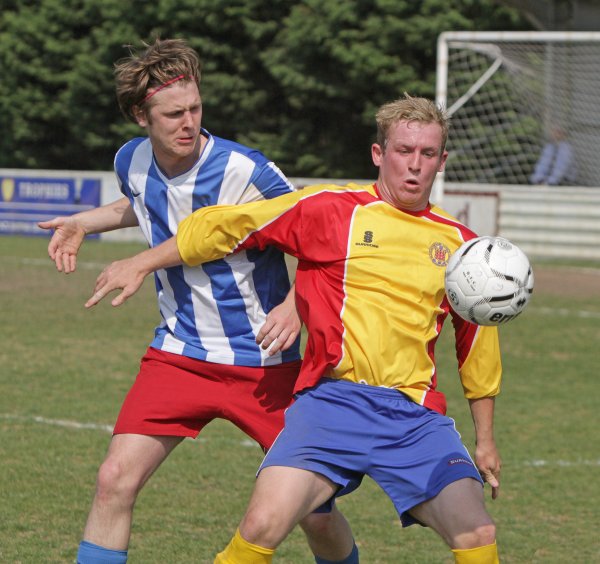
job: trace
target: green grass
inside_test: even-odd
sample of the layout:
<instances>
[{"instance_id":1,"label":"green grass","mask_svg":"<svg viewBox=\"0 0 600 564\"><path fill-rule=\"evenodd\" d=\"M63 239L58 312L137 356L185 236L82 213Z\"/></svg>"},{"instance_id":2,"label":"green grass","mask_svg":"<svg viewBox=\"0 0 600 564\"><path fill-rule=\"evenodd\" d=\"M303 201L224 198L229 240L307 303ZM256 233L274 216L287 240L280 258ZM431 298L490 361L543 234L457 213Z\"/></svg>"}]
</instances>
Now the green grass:
<instances>
[{"instance_id":1,"label":"green grass","mask_svg":"<svg viewBox=\"0 0 600 564\"><path fill-rule=\"evenodd\" d=\"M158 318L152 282L148 280L138 295L116 310L106 302L89 311L83 307L102 264L144 248L139 245L87 242L80 258L82 268L68 276L57 273L46 255L46 239L0 236L0 305L5 328L0 358L0 562L19 563L73 562L93 493L96 470L104 456L116 414L131 383ZM600 299L568 296L552 297L537 290L526 313L501 330L505 379L497 402L496 437L504 461L500 499L487 504L498 525L498 542L504 563L599 563L600 549L594 532L600 527L600 435L597 416L600 397L595 362L600 335ZM262 454L232 424L217 420L196 441L186 440L170 457L141 493L135 512L130 554L130 563L206 563L226 544L243 513ZM351 522L364 563L451 563L449 551L431 530L415 527L402 530L389 499L368 479L357 492L340 500L340 507ZM447 326L438 348L441 386L449 397L449 410L469 447L474 437L467 405L462 397ZM313 562L301 532L295 531L280 547L276 561L294 564ZM567 308L573 315L548 315L546 308ZM578 317L579 310L595 313L595 317ZM69 426L69 422L92 425L88 428Z\"/></svg>"}]
</instances>

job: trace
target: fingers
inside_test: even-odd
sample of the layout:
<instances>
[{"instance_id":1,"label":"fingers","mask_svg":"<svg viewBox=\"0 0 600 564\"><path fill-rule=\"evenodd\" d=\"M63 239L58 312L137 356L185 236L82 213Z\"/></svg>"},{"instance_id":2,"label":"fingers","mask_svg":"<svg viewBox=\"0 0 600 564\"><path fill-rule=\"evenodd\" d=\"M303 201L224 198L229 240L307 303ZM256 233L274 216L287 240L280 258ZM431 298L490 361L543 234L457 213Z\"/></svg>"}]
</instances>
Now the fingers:
<instances>
[{"instance_id":1,"label":"fingers","mask_svg":"<svg viewBox=\"0 0 600 564\"><path fill-rule=\"evenodd\" d=\"M485 470L481 472L482 477L485 482L489 483L492 489L492 499L498 498L500 485L499 480L499 471L494 472L490 468L489 470Z\"/></svg>"},{"instance_id":2,"label":"fingers","mask_svg":"<svg viewBox=\"0 0 600 564\"><path fill-rule=\"evenodd\" d=\"M107 295L115 290L122 290L112 301L111 304L117 306L121 305L141 287L144 279L144 275L132 271L133 263L132 259L126 259L121 261L117 261L105 268L97 278L93 294L85 304L85 308L91 308L101 301Z\"/></svg>"},{"instance_id":3,"label":"fingers","mask_svg":"<svg viewBox=\"0 0 600 564\"><path fill-rule=\"evenodd\" d=\"M42 229L53 229L56 225L58 220L54 219L53 220L43 221L37 223L38 227Z\"/></svg>"},{"instance_id":4,"label":"fingers","mask_svg":"<svg viewBox=\"0 0 600 564\"><path fill-rule=\"evenodd\" d=\"M263 350L268 350L270 356L271 356L282 350L282 344L285 342L282 328L278 328L277 323L271 318L267 317L267 320L258 333L256 339L257 344L259 344Z\"/></svg>"},{"instance_id":5,"label":"fingers","mask_svg":"<svg viewBox=\"0 0 600 564\"><path fill-rule=\"evenodd\" d=\"M56 267L59 272L63 272L67 274L74 272L76 269L76 256L70 253L62 252L55 252L54 256L50 255L53 260L54 260Z\"/></svg>"},{"instance_id":6,"label":"fingers","mask_svg":"<svg viewBox=\"0 0 600 564\"><path fill-rule=\"evenodd\" d=\"M268 317L264 324L259 331L256 337L256 344L262 344L269 334L274 327L275 323L270 317ZM262 348L268 348L268 344L267 346ZM273 339L268 342L270 343ZM275 334L273 338L276 336Z\"/></svg>"},{"instance_id":7,"label":"fingers","mask_svg":"<svg viewBox=\"0 0 600 564\"><path fill-rule=\"evenodd\" d=\"M267 350L270 356L289 349L294 343L300 332L302 325L295 306L291 309L286 301L272 309L268 314L264 324L257 333L256 342L260 345L263 350Z\"/></svg>"},{"instance_id":8,"label":"fingers","mask_svg":"<svg viewBox=\"0 0 600 564\"><path fill-rule=\"evenodd\" d=\"M107 274L106 272L108 267L103 270L97 279L94 288L94 293L88 300L85 304L85 308L89 308L94 306L98 303L113 289L108 285Z\"/></svg>"},{"instance_id":9,"label":"fingers","mask_svg":"<svg viewBox=\"0 0 600 564\"><path fill-rule=\"evenodd\" d=\"M267 334L260 342L257 337L257 342L263 350L269 350L269 355L275 354L280 348L280 344L279 344L277 336L273 335L274 336Z\"/></svg>"},{"instance_id":10,"label":"fingers","mask_svg":"<svg viewBox=\"0 0 600 564\"><path fill-rule=\"evenodd\" d=\"M269 354L272 355L278 352L282 352L288 349L293 345L296 340L298 333L291 332L286 338L278 337L275 342L278 347L272 346L269 350Z\"/></svg>"},{"instance_id":11,"label":"fingers","mask_svg":"<svg viewBox=\"0 0 600 564\"><path fill-rule=\"evenodd\" d=\"M257 336L257 341L263 350L268 350L269 357L277 353L289 349L293 344L298 336L298 332L284 330L278 330L277 327L273 327L271 331L265 335L259 342L259 336Z\"/></svg>"},{"instance_id":12,"label":"fingers","mask_svg":"<svg viewBox=\"0 0 600 564\"><path fill-rule=\"evenodd\" d=\"M48 254L51 260L54 261L56 267L59 272L63 272L67 274L74 272L76 268L77 243L73 241L73 233L65 229L65 218L61 217L57 217L52 220L38 222L38 226L42 229L55 230L48 244Z\"/></svg>"},{"instance_id":13,"label":"fingers","mask_svg":"<svg viewBox=\"0 0 600 564\"><path fill-rule=\"evenodd\" d=\"M100 290L95 292L89 300L85 303L85 307L89 309L94 306L102 300L106 296L108 292L104 290ZM128 289L123 289L111 302L112 307L117 307L123 304L133 293L127 290Z\"/></svg>"},{"instance_id":14,"label":"fingers","mask_svg":"<svg viewBox=\"0 0 600 564\"><path fill-rule=\"evenodd\" d=\"M94 306L102 300L106 294L102 289L98 289L94 293L87 301L84 305L86 308L90 308Z\"/></svg>"}]
</instances>

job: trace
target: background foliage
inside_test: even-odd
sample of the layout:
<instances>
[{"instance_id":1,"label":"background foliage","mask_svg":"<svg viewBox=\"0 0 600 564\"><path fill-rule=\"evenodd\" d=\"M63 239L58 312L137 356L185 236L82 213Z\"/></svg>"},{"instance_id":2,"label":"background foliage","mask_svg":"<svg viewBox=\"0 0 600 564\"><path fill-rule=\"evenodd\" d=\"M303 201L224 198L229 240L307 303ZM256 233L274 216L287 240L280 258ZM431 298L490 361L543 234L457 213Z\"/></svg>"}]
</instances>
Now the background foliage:
<instances>
[{"instance_id":1,"label":"background foliage","mask_svg":"<svg viewBox=\"0 0 600 564\"><path fill-rule=\"evenodd\" d=\"M203 62L204 126L216 135L231 138L261 149L290 176L370 178L372 174L369 147L373 139L373 118L375 107L403 93L434 96L436 39L441 32L452 30L504 30L525 29L529 26L514 11L491 0L258 0L131 0L1 0L0 31L0 167L87 170L111 170L114 153L125 140L141 131L121 118L113 96L112 63L127 54L126 46L157 38L184 37L200 52Z\"/></svg>"}]
</instances>

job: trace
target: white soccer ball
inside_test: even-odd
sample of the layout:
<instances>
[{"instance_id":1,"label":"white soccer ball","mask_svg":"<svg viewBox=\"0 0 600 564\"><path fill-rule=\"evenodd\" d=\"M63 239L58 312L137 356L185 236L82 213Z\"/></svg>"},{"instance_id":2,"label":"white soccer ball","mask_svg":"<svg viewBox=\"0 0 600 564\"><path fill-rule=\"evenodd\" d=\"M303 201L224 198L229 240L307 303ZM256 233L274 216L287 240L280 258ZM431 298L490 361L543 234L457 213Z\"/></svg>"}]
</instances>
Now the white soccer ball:
<instances>
[{"instance_id":1,"label":"white soccer ball","mask_svg":"<svg viewBox=\"0 0 600 564\"><path fill-rule=\"evenodd\" d=\"M479 325L500 325L512 320L522 312L530 301L534 284L534 275L528 259L524 252L505 238L499 237L484 236L467 241L453 253L448 262L445 277L445 288L448 299L454 311L464 319Z\"/></svg>"}]
</instances>

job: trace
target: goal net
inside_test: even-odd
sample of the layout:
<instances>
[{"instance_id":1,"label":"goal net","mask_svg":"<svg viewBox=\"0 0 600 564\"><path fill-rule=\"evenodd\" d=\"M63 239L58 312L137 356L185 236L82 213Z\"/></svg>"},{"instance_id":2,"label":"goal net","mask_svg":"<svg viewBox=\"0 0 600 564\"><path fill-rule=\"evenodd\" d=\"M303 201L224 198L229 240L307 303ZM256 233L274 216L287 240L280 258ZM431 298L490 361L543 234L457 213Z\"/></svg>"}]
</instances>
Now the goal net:
<instances>
[{"instance_id":1,"label":"goal net","mask_svg":"<svg viewBox=\"0 0 600 564\"><path fill-rule=\"evenodd\" d=\"M600 32L448 32L441 35L438 42L437 100L451 115L451 131L448 143L449 156L444 176L446 182L489 184L528 184L536 162L552 131L562 129L567 135L575 154L577 175L573 184L580 186L598 186L600 181L595 163L597 150L600 145Z\"/></svg>"}]
</instances>

